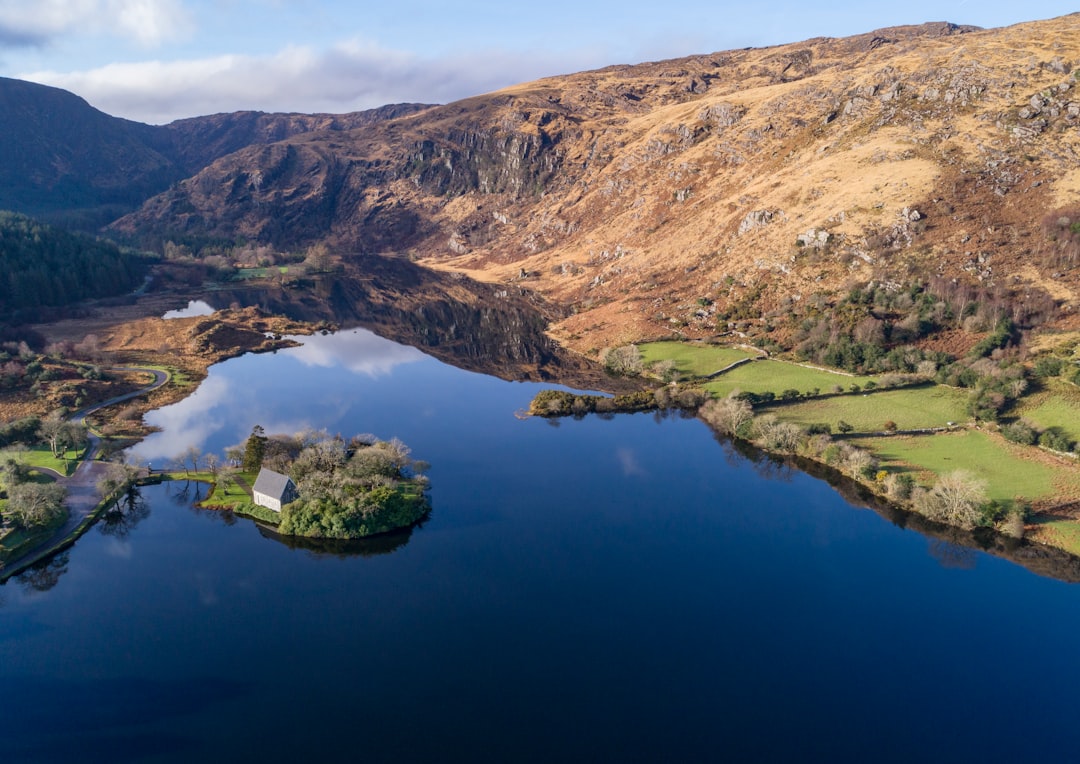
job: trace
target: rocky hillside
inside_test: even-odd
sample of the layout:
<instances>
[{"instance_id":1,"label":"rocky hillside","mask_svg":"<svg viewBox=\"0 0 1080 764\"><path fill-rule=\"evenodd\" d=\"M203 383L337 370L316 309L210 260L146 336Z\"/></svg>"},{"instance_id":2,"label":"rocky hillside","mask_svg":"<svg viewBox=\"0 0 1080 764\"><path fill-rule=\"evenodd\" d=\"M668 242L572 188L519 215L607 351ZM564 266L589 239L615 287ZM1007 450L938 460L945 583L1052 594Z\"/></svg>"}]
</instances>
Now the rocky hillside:
<instances>
[{"instance_id":1,"label":"rocky hillside","mask_svg":"<svg viewBox=\"0 0 1080 764\"><path fill-rule=\"evenodd\" d=\"M323 131L346 131L431 108L424 104L395 104L364 111L344 114L313 114L246 112L228 113L178 120L165 126L171 148L170 152L184 169L186 176L196 173L217 159L249 146L271 144L303 133Z\"/></svg>"},{"instance_id":2,"label":"rocky hillside","mask_svg":"<svg viewBox=\"0 0 1080 764\"><path fill-rule=\"evenodd\" d=\"M97 210L106 216L109 209L131 209L185 175L162 147L157 128L111 117L91 107L82 99L63 90L0 77L0 130L5 138L0 143L0 208L36 215L62 211Z\"/></svg>"},{"instance_id":3,"label":"rocky hillside","mask_svg":"<svg viewBox=\"0 0 1080 764\"><path fill-rule=\"evenodd\" d=\"M724 52L542 80L361 128L333 133L308 133L226 155L116 224L120 230L252 238L291 248L326 239L342 252L406 252L435 267L460 270L489 281L521 281L574 311L552 330L561 339L584 350L671 332L702 336L731 328L752 334L777 317L835 300L852 286L875 282L897 291L914 282L961 290L1014 307L1018 323L1069 325L1080 291L1076 261L1080 228L1070 215L1080 202L1080 24L1075 16L993 30L939 24L887 29L846 39L822 38L785 46Z\"/></svg>"},{"instance_id":4,"label":"rocky hillside","mask_svg":"<svg viewBox=\"0 0 1080 764\"><path fill-rule=\"evenodd\" d=\"M14 79L0 78L0 130L5 138L0 144L0 208L48 218L61 218L66 224L95 228L137 207L175 182L200 171L214 160L248 145L272 143L305 132L350 129L421 110L425 105L405 104L345 115L308 115L243 112L181 120L166 126L152 126L108 116L67 91Z\"/></svg>"}]
</instances>

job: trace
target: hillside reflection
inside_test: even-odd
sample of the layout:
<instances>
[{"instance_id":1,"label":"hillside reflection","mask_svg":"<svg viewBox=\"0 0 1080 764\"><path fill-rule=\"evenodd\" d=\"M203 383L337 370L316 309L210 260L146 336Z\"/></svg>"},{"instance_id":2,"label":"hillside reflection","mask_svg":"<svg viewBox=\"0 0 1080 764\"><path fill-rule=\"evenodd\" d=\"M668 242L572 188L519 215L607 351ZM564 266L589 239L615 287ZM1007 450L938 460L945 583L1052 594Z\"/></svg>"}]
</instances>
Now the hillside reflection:
<instances>
[{"instance_id":1,"label":"hillside reflection","mask_svg":"<svg viewBox=\"0 0 1080 764\"><path fill-rule=\"evenodd\" d=\"M360 326L403 345L418 348L444 362L463 369L484 373L509 381L555 381L584 389L613 390L626 386L605 374L598 364L565 351L544 333L549 322L560 317L558 310L523 288L507 285L480 284L457 274L446 274L423 268L405 259L380 256L360 256L351 260L344 273L287 283L218 291L201 295L201 299L216 308L257 306L264 311L310 322L327 322L340 327Z\"/></svg>"}]
</instances>

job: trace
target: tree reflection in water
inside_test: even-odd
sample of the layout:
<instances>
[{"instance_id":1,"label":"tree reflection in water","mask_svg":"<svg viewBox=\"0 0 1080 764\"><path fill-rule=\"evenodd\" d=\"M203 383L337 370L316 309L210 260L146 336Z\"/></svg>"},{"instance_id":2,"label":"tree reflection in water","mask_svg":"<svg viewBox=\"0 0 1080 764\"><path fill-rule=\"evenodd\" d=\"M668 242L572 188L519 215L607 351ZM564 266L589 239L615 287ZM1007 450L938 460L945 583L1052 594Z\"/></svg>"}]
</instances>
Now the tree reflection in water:
<instances>
[{"instance_id":1,"label":"tree reflection in water","mask_svg":"<svg viewBox=\"0 0 1080 764\"><path fill-rule=\"evenodd\" d=\"M102 534L121 539L126 538L136 526L150 515L150 506L137 487L132 486L121 498L107 509L102 516L98 528Z\"/></svg>"},{"instance_id":2,"label":"tree reflection in water","mask_svg":"<svg viewBox=\"0 0 1080 764\"><path fill-rule=\"evenodd\" d=\"M411 527L362 539L326 539L279 535L273 527L257 522L259 533L264 537L285 545L291 549L307 551L316 556L331 556L342 558L358 556L367 558L392 553L405 546L410 540L413 530L424 523L419 523ZM430 512L425 521L430 517Z\"/></svg>"},{"instance_id":3,"label":"tree reflection in water","mask_svg":"<svg viewBox=\"0 0 1080 764\"><path fill-rule=\"evenodd\" d=\"M67 572L70 552L66 551L33 565L15 577L27 593L45 592L55 587L61 576Z\"/></svg>"}]
</instances>

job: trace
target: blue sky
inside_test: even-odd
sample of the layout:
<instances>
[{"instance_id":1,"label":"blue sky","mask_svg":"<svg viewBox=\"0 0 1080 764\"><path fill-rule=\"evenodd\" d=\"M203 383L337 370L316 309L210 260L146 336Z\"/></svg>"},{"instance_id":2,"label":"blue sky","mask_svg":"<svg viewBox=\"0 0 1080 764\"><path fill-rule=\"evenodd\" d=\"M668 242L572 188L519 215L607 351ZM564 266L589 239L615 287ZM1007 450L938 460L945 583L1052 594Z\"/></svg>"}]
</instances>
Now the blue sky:
<instances>
[{"instance_id":1,"label":"blue sky","mask_svg":"<svg viewBox=\"0 0 1080 764\"><path fill-rule=\"evenodd\" d=\"M158 124L186 116L238 110L347 112L394 102L445 102L535 78L620 63L633 63L736 48L793 42L817 36L846 36L892 25L942 21L993 27L1064 15L1076 7L1061 0L1029 0L1025 3L971 0L907 0L903 3L831 2L726 2L722 0L682 0L677 3L604 0L551 0L545 3L510 3L481 0L436 3L425 0L369 0L365 3L325 0L0 0L0 74L68 88L110 114Z\"/></svg>"}]
</instances>

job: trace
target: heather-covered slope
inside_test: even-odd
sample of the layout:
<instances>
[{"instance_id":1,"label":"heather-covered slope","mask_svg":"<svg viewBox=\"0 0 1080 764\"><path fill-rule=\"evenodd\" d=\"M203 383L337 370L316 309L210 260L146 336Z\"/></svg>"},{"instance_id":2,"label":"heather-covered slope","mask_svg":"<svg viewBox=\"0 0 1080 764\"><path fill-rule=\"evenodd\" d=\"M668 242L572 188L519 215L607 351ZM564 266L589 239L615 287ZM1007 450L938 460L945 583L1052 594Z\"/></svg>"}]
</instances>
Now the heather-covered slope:
<instances>
[{"instance_id":1,"label":"heather-covered slope","mask_svg":"<svg viewBox=\"0 0 1080 764\"><path fill-rule=\"evenodd\" d=\"M118 223L119 229L168 235L245 237L291 248L326 239L342 252L402 252L491 281L522 280L570 307L577 313L554 327L558 337L584 349L672 331L709 334L740 317L753 317L874 280L895 283L941 279L1039 305L1040 322L1060 306L1066 319L1080 293L1071 246L1048 215L1080 202L1080 101L1073 65L1080 60L1080 17L1075 16L985 31L945 24L888 29L847 39L818 39L775 48L732 51L546 79L354 130L303 135L229 154Z\"/></svg>"}]
</instances>

